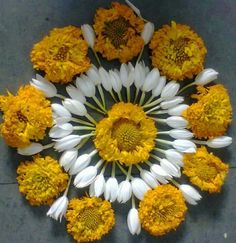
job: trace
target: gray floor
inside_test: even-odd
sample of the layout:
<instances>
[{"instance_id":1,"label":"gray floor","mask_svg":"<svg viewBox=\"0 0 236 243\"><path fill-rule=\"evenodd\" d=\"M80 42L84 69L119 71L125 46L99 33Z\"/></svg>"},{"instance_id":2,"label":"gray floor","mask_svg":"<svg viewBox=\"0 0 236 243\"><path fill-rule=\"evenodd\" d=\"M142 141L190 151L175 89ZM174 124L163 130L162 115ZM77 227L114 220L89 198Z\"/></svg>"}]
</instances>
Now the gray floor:
<instances>
[{"instance_id":1,"label":"gray floor","mask_svg":"<svg viewBox=\"0 0 236 243\"><path fill-rule=\"evenodd\" d=\"M91 23L96 8L100 6L108 6L110 1L104 0L30 0L0 0L0 93L5 92L6 88L13 92L17 90L19 86L28 82L34 73L29 59L29 55L32 45L54 27L65 26L70 24L75 25L86 23ZM219 82L223 83L229 90L234 108L236 108L236 83L235 79L236 55L236 35L235 31L236 15L236 0L214 0L198 1L178 0L174 1L168 0L137 0L133 1L142 11L144 17L154 22L157 28L163 24L168 23L172 20L190 25L205 41L208 51L206 62L206 67L213 67L220 72ZM154 238L143 232L139 237L131 237L126 226L126 217L129 207L116 204L114 206L116 210L116 225L110 234L100 242L154 242L215 243L228 242L232 243L236 241L236 194L235 190L236 172L236 162L235 143L231 147L219 151L218 155L225 161L229 163L231 168L224 187L222 193L217 195L204 195L203 199L197 207L190 207L186 220L177 231L160 238ZM17 155L14 149L8 148L1 139L0 143L0 219L1 223L0 232L0 243L33 243L74 242L66 233L64 223L60 224L45 217L47 207L30 207L20 194L16 182L16 174L15 170L18 163L22 158ZM229 134L235 138L236 127L235 122L229 130ZM114 61L112 65L118 65Z\"/></svg>"}]
</instances>

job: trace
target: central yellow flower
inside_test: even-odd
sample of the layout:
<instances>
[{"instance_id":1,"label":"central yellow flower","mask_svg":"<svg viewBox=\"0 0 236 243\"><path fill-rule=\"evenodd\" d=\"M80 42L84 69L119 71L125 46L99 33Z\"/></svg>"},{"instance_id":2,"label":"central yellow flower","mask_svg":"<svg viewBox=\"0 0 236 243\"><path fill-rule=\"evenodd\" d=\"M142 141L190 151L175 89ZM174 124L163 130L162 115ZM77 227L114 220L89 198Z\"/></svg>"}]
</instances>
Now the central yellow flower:
<instances>
[{"instance_id":1,"label":"central yellow flower","mask_svg":"<svg viewBox=\"0 0 236 243\"><path fill-rule=\"evenodd\" d=\"M104 160L109 161L118 161L127 165L136 164L143 161L148 160L150 151L154 148L155 143L154 141L156 136L157 130L154 121L146 116L146 115L142 108L137 105L129 103L125 103L121 102L114 105L108 113L108 117L103 119L97 124L96 129L96 136L94 142L99 154Z\"/></svg>"}]
</instances>

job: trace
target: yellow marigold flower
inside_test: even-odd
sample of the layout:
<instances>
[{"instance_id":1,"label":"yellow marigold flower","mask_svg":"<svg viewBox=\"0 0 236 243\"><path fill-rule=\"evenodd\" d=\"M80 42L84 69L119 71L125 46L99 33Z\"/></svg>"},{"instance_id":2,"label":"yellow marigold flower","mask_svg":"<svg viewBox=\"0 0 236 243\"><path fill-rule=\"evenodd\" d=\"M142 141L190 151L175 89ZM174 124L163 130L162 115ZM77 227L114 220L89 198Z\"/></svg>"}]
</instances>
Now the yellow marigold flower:
<instances>
[{"instance_id":1,"label":"yellow marigold flower","mask_svg":"<svg viewBox=\"0 0 236 243\"><path fill-rule=\"evenodd\" d=\"M9 146L16 147L22 147L26 146L30 144L30 140L36 140L43 139L45 135L45 131L47 128L52 126L52 112L50 104L50 101L46 99L42 92L29 85L27 85L20 88L16 96L14 96L8 92L8 96L0 96L0 109L3 113L3 122L0 128L3 136L6 142Z\"/></svg>"},{"instance_id":2,"label":"yellow marigold flower","mask_svg":"<svg viewBox=\"0 0 236 243\"><path fill-rule=\"evenodd\" d=\"M197 138L211 138L222 135L226 132L227 128L231 122L232 118L232 109L229 96L227 91L223 85L218 84L218 85L211 86L206 88L202 86L197 86L198 94L193 95L191 96L199 101L192 104L188 109L183 112L183 116L188 120L189 127Z\"/></svg>"},{"instance_id":3,"label":"yellow marigold flower","mask_svg":"<svg viewBox=\"0 0 236 243\"><path fill-rule=\"evenodd\" d=\"M47 156L44 158L37 155L33 157L33 161L27 161L23 162L18 166L17 171L18 176L17 180L19 184L19 191L24 195L31 205L37 206L42 205L50 205L58 195L66 189L68 180L68 174L64 173L59 165L58 161L49 156Z\"/></svg>"},{"instance_id":4,"label":"yellow marigold flower","mask_svg":"<svg viewBox=\"0 0 236 243\"><path fill-rule=\"evenodd\" d=\"M199 187L203 190L211 193L220 192L222 186L225 178L228 172L228 165L223 163L220 159L207 151L206 147L202 146L201 148L198 148L195 154L185 154L183 159L184 163L184 168L183 173L189 177L191 182Z\"/></svg>"},{"instance_id":5,"label":"yellow marigold flower","mask_svg":"<svg viewBox=\"0 0 236 243\"><path fill-rule=\"evenodd\" d=\"M184 220L187 209L184 199L181 192L178 189L171 185L159 185L154 190L150 190L145 193L144 199L140 202L139 207L139 215L142 227L146 230L151 234L155 236L160 236L165 234L172 230L177 228L182 221Z\"/></svg>"},{"instance_id":6,"label":"yellow marigold flower","mask_svg":"<svg viewBox=\"0 0 236 243\"><path fill-rule=\"evenodd\" d=\"M121 163L128 165L132 164L136 164L149 158L149 152L154 148L155 144L154 140L156 136L157 130L154 121L146 116L145 112L143 111L142 107L129 103L125 103L121 102L114 105L108 113L108 117L103 119L97 124L96 129L96 136L94 141L96 148L99 152L99 154L104 160L112 162L117 160Z\"/></svg>"},{"instance_id":7,"label":"yellow marigold flower","mask_svg":"<svg viewBox=\"0 0 236 243\"><path fill-rule=\"evenodd\" d=\"M199 73L203 68L204 59L207 51L205 47L202 39L187 25L177 24L173 20L170 25L165 25L160 29L154 33L150 45L151 50L152 48L152 64L160 70L162 75L168 76L168 79L181 80L187 78L191 79L195 75Z\"/></svg>"},{"instance_id":8,"label":"yellow marigold flower","mask_svg":"<svg viewBox=\"0 0 236 243\"><path fill-rule=\"evenodd\" d=\"M55 28L51 31L49 35L45 37L39 42L34 45L31 54L31 60L35 69L39 70L43 70L46 74L45 78L53 82L67 83L72 81L73 76L81 73L86 71L90 66L90 61L87 55L88 50L88 46L86 42L82 37L80 28L72 26L68 26L63 28Z\"/></svg>"},{"instance_id":9,"label":"yellow marigold flower","mask_svg":"<svg viewBox=\"0 0 236 243\"><path fill-rule=\"evenodd\" d=\"M102 236L106 234L111 230L114 225L115 221L114 212L112 208L111 203L100 198L92 197L93 198L86 197L81 198L83 199L74 199L70 200L67 211L66 216L68 222L67 227L68 234L69 232L77 242L85 242L99 240Z\"/></svg>"},{"instance_id":10,"label":"yellow marigold flower","mask_svg":"<svg viewBox=\"0 0 236 243\"><path fill-rule=\"evenodd\" d=\"M103 56L109 60L115 59L119 59L122 63L130 60L134 57L138 55L144 45L144 42L140 34L144 27L144 21L139 17L135 15L131 8L125 5L123 5L117 2L113 2L110 9L99 8L96 12L94 28L95 32L97 36L95 44L95 51L100 52Z\"/></svg>"}]
</instances>

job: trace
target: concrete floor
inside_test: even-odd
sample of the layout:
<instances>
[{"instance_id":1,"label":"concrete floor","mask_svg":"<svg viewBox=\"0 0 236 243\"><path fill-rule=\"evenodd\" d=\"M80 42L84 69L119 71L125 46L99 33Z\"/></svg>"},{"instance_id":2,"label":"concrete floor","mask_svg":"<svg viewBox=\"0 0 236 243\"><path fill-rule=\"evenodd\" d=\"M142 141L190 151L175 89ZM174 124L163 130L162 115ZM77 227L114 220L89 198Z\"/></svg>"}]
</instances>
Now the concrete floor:
<instances>
[{"instance_id":1,"label":"concrete floor","mask_svg":"<svg viewBox=\"0 0 236 243\"><path fill-rule=\"evenodd\" d=\"M47 34L49 30L55 27L70 25L79 25L85 23L92 23L93 16L97 7L109 5L110 1L104 0L39 0L0 0L0 93L4 93L6 89L15 92L19 86L28 82L35 75L28 57L33 44ZM223 83L229 90L234 108L236 108L236 100L235 96L236 88L235 76L236 58L236 34L235 30L236 16L236 0L214 0L198 1L178 0L174 1L168 0L137 0L133 1L142 11L144 17L155 23L156 29L172 20L190 25L204 40L208 50L205 66L214 68L220 72L219 82ZM160 238L154 238L143 231L139 237L131 237L126 226L126 216L130 206L115 204L116 216L116 225L110 234L103 238L100 242L126 243L131 242L152 243L150 242L177 243L232 243L236 242L236 193L235 189L236 175L236 162L235 143L228 148L219 150L217 154L226 162L230 163L230 171L221 194L213 195L203 194L203 199L196 208L190 206L186 220L176 231ZM61 224L46 217L47 207L30 207L20 194L17 187L15 169L22 157L17 155L15 150L7 147L1 138L0 143L0 216L0 243L36 243L73 242L72 238L66 233L64 222ZM235 122L229 130L228 134L235 138L236 128ZM118 65L114 61L113 66ZM79 195L77 191L73 194Z\"/></svg>"}]
</instances>

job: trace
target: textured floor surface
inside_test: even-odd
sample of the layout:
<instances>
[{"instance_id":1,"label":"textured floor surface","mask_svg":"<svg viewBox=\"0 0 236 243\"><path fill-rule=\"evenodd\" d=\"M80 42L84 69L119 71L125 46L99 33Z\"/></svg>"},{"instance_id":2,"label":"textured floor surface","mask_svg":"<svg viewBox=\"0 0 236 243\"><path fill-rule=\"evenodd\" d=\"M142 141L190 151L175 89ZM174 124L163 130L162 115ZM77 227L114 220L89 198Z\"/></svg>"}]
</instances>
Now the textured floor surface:
<instances>
[{"instance_id":1,"label":"textured floor surface","mask_svg":"<svg viewBox=\"0 0 236 243\"><path fill-rule=\"evenodd\" d=\"M103 0L0 0L0 94L7 89L15 93L19 86L28 82L34 74L29 58L29 54L33 44L39 40L53 28L72 24L78 26L84 23L91 23L96 9L100 6L109 6L110 1ZM235 111L236 105L236 82L235 77L236 57L236 34L235 30L236 16L236 0L214 0L198 1L178 0L174 1L168 0L137 0L133 1L141 10L144 17L155 23L156 29L172 20L190 25L204 40L208 50L205 66L214 68L220 72L219 81L229 89ZM137 237L131 237L126 226L126 216L130 205L114 205L116 212L116 225L110 234L103 238L100 242L126 243L133 242L149 243L154 242L173 243L219 243L223 242L234 243L236 238L236 193L235 189L236 177L236 160L235 143L228 148L217 151L219 156L231 165L230 171L221 194L213 195L203 195L203 200L195 207L190 207L186 220L176 231L157 239L143 232ZM73 242L72 238L66 234L64 221L61 225L44 216L49 208L43 207L37 208L29 206L19 193L16 181L16 174L15 170L18 163L22 158L17 155L15 150L8 148L1 139L0 146L0 243L59 243ZM236 127L235 122L227 132L235 139Z\"/></svg>"}]
</instances>

